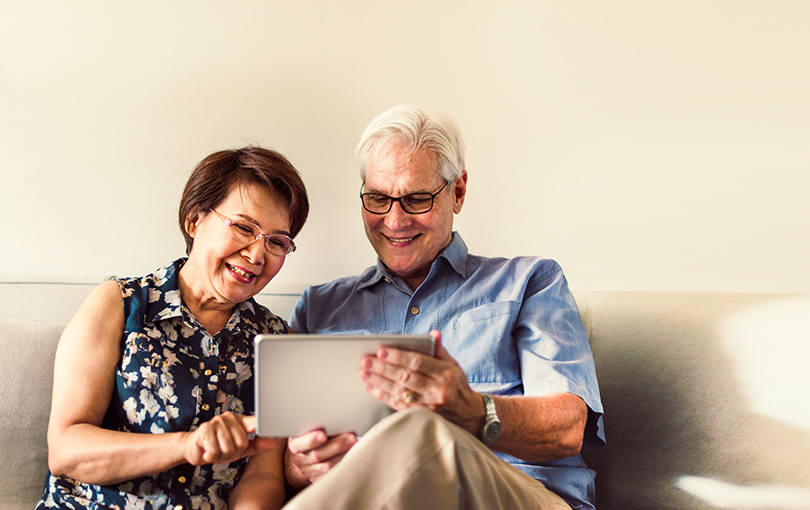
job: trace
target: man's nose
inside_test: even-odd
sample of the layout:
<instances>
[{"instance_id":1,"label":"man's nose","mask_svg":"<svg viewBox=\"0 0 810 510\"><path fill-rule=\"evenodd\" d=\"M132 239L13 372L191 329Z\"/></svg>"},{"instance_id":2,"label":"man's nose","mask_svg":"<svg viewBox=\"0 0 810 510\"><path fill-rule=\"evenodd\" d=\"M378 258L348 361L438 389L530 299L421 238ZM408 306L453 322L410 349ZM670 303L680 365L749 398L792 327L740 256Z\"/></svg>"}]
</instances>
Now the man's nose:
<instances>
[{"instance_id":1,"label":"man's nose","mask_svg":"<svg viewBox=\"0 0 810 510\"><path fill-rule=\"evenodd\" d=\"M385 223L388 228L392 230L402 230L410 225L412 221L411 215L403 210L400 201L392 202L391 210L385 215Z\"/></svg>"}]
</instances>

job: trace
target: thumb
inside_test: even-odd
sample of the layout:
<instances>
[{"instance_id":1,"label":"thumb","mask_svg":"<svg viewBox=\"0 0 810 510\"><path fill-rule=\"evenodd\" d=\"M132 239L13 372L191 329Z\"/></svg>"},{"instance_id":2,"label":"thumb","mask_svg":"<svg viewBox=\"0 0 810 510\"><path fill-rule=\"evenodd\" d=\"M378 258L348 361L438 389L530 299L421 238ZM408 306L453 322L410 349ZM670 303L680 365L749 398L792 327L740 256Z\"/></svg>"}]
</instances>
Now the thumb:
<instances>
[{"instance_id":1,"label":"thumb","mask_svg":"<svg viewBox=\"0 0 810 510\"><path fill-rule=\"evenodd\" d=\"M452 362L453 363L457 363L454 358L451 357L442 344L441 339L441 332L438 330L431 330L429 334L434 340L434 358L444 361Z\"/></svg>"},{"instance_id":2,"label":"thumb","mask_svg":"<svg viewBox=\"0 0 810 510\"><path fill-rule=\"evenodd\" d=\"M277 446L278 442L276 439L268 437L256 437L250 441L250 445L244 455L252 455L273 449ZM238 415L246 432L250 434L256 431L256 416Z\"/></svg>"},{"instance_id":3,"label":"thumb","mask_svg":"<svg viewBox=\"0 0 810 510\"><path fill-rule=\"evenodd\" d=\"M253 452L248 455L257 454L274 449L278 445L278 441L276 438L266 437L257 437L251 441L251 445L249 449Z\"/></svg>"},{"instance_id":4,"label":"thumb","mask_svg":"<svg viewBox=\"0 0 810 510\"><path fill-rule=\"evenodd\" d=\"M256 416L236 415L240 417L242 425L248 434L252 433L256 431Z\"/></svg>"}]
</instances>

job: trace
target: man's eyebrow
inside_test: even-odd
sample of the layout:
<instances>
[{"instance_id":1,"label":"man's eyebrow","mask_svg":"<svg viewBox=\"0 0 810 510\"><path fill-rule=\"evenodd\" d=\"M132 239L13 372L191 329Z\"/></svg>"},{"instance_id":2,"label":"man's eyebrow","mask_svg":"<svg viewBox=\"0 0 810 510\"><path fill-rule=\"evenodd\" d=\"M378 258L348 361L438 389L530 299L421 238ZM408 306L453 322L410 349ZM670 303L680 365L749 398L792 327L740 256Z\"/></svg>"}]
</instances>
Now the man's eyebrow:
<instances>
[{"instance_id":1,"label":"man's eyebrow","mask_svg":"<svg viewBox=\"0 0 810 510\"><path fill-rule=\"evenodd\" d=\"M392 197L395 195L389 195L378 190L374 188L368 188L364 190L364 193L370 193L382 195ZM431 191L423 190L425 191L411 191L400 196L406 196L416 194L431 194Z\"/></svg>"},{"instance_id":2,"label":"man's eyebrow","mask_svg":"<svg viewBox=\"0 0 810 510\"><path fill-rule=\"evenodd\" d=\"M364 184L363 188L363 192L366 193L384 194L386 193L382 193L379 189L372 187L367 186Z\"/></svg>"}]
</instances>

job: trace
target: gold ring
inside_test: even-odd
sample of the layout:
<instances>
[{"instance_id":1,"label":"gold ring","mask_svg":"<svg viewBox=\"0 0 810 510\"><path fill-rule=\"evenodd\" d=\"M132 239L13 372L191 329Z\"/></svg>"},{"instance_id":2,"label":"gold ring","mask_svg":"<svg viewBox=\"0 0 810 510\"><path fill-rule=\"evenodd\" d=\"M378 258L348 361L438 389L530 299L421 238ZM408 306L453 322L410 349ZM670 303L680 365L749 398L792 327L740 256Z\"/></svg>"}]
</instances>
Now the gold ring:
<instances>
[{"instance_id":1,"label":"gold ring","mask_svg":"<svg viewBox=\"0 0 810 510\"><path fill-rule=\"evenodd\" d=\"M400 398L404 403L409 404L414 403L416 400L416 395L413 391L405 390L401 393Z\"/></svg>"}]
</instances>

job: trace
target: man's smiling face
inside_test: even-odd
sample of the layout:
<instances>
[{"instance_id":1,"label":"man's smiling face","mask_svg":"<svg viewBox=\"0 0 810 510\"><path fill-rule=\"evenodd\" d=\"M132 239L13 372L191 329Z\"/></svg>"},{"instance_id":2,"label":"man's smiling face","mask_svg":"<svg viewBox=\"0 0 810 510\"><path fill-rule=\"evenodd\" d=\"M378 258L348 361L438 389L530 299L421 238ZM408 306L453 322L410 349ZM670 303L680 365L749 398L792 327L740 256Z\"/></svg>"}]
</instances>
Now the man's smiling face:
<instances>
[{"instance_id":1,"label":"man's smiling face","mask_svg":"<svg viewBox=\"0 0 810 510\"><path fill-rule=\"evenodd\" d=\"M426 277L432 263L438 255L452 240L453 215L461 210L466 189L466 171L462 177L451 183L435 197L433 207L430 211L420 214L407 214L398 202L394 202L389 212L385 214L373 214L361 208L367 237L383 263L413 289L419 286ZM364 192L385 194L394 197L415 193L434 193L445 184L440 175L436 159L430 152L424 151L411 152L392 142L367 161Z\"/></svg>"}]
</instances>

